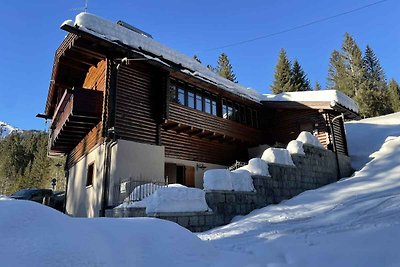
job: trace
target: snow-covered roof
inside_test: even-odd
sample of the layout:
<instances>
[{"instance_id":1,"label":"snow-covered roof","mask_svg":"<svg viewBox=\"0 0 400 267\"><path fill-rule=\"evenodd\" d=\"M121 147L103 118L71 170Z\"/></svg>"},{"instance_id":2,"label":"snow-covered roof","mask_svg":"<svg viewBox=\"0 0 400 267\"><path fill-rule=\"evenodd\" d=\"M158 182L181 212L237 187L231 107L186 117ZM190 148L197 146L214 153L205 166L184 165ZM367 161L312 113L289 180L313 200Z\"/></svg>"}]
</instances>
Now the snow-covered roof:
<instances>
[{"instance_id":1,"label":"snow-covered roof","mask_svg":"<svg viewBox=\"0 0 400 267\"><path fill-rule=\"evenodd\" d=\"M278 102L291 101L303 103L308 102L329 102L332 108L338 104L341 106L353 111L354 112L358 113L358 107L354 100L349 97L343 93L339 91L335 90L320 90L318 91L313 91L291 92L284 92L276 95L270 94L265 94L262 101L274 101Z\"/></svg>"},{"instance_id":2,"label":"snow-covered roof","mask_svg":"<svg viewBox=\"0 0 400 267\"><path fill-rule=\"evenodd\" d=\"M259 103L262 95L253 89L247 88L224 78L210 70L205 66L201 64L192 58L179 52L167 47L151 38L150 38L110 21L85 12L77 15L74 22L70 20L65 21L61 26L65 25L78 28L81 30L113 43L121 43L130 47L137 51L142 52L153 54L153 59L157 61L168 61L178 65L182 66L182 72L213 84L225 90L245 98ZM146 57L150 56L147 53Z\"/></svg>"}]
</instances>

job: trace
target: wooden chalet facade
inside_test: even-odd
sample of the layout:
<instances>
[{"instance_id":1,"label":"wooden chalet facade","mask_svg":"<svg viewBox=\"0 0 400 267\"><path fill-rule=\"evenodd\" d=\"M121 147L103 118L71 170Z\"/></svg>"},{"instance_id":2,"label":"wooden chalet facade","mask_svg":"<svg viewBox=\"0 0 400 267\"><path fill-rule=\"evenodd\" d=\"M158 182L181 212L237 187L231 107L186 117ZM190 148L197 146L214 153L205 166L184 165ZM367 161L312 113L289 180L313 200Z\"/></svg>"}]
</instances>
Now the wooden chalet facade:
<instances>
[{"instance_id":1,"label":"wooden chalet facade","mask_svg":"<svg viewBox=\"0 0 400 267\"><path fill-rule=\"evenodd\" d=\"M51 80L44 116L50 118L49 155L66 155L67 194L66 213L75 216L101 216L106 209L119 203L114 189L120 187L122 182L136 180L143 182L163 182L168 178L168 183L180 183L190 186L202 187L202 177L205 170L230 166L237 161L247 161L249 157L248 149L267 144L286 143L295 138L301 130L308 130L317 134L323 145L347 155L346 141L342 118L332 123L332 117L342 114L349 117L358 115L344 107L340 110L333 108L328 103L314 103L310 104L286 102L259 101L227 89L213 79L208 80L189 74L181 64L156 55L144 47L135 48L117 40L111 41L86 25L80 27L70 22L61 26L69 33L56 51ZM85 13L78 15L86 19L100 19ZM124 26L114 27L124 27L123 31L132 31L136 37L138 32ZM333 129L336 145L334 145L331 128ZM139 31L141 37L151 39Z\"/></svg>"}]
</instances>

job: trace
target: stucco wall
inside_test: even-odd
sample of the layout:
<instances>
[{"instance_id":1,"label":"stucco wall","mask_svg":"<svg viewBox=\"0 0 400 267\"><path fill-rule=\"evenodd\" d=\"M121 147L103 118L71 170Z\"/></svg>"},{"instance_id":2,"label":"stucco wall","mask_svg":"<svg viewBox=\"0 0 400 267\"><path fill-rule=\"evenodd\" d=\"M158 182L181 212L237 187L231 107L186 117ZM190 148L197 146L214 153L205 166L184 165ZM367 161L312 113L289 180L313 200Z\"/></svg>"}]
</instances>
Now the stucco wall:
<instances>
[{"instance_id":1,"label":"stucco wall","mask_svg":"<svg viewBox=\"0 0 400 267\"><path fill-rule=\"evenodd\" d=\"M69 170L68 186L66 204L66 214L77 217L97 217L101 208L102 183L103 173L104 145L100 145L82 159ZM94 167L93 186L86 186L88 164L94 163Z\"/></svg>"},{"instance_id":2,"label":"stucco wall","mask_svg":"<svg viewBox=\"0 0 400 267\"><path fill-rule=\"evenodd\" d=\"M116 145L112 147L111 152L110 184L110 193L109 198L112 204L115 198L113 188L118 187L121 182L131 179L139 181L157 182L164 182L164 170L165 152L163 146L159 146L140 143L120 139Z\"/></svg>"}]
</instances>

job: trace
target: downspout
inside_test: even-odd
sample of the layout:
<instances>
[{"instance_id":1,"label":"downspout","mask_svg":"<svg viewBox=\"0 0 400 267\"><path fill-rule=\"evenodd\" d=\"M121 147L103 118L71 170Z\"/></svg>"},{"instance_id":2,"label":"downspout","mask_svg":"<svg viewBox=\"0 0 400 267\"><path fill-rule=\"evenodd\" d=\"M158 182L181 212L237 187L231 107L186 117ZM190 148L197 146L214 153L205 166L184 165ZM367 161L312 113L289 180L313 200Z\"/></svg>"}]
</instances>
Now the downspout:
<instances>
[{"instance_id":1,"label":"downspout","mask_svg":"<svg viewBox=\"0 0 400 267\"><path fill-rule=\"evenodd\" d=\"M110 80L109 84L108 107L108 112L107 121L108 119L107 131L105 132L106 138L104 144L105 144L103 178L103 182L102 199L101 208L99 216L101 217L105 217L105 211L108 207L109 190L111 163L111 154L112 148L117 144L117 140L114 126L115 122L116 93L116 89L117 75L119 65L118 65L112 60L110 60Z\"/></svg>"},{"instance_id":2,"label":"downspout","mask_svg":"<svg viewBox=\"0 0 400 267\"><path fill-rule=\"evenodd\" d=\"M66 179L65 187L64 196L63 210L62 210L64 214L66 214L67 198L68 187L69 179L69 170L68 168L69 154L66 159L66 161L64 167L64 175Z\"/></svg>"},{"instance_id":3,"label":"downspout","mask_svg":"<svg viewBox=\"0 0 400 267\"><path fill-rule=\"evenodd\" d=\"M336 160L337 170L337 179L338 181L341 177L340 165L339 160L337 148L336 143L335 133L334 130L334 121L338 119L343 117L343 114L342 114L340 115L339 115L330 120L329 121L330 126L331 130L333 143L335 156Z\"/></svg>"}]
</instances>

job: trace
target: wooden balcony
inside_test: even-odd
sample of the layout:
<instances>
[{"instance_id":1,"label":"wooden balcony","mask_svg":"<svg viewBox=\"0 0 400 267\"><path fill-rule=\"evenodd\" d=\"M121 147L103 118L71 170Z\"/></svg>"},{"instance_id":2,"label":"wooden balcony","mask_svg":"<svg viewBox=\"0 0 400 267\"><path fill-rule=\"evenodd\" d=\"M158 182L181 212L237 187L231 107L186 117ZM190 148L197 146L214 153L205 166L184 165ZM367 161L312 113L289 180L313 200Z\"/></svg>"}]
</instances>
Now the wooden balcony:
<instances>
[{"instance_id":1,"label":"wooden balcony","mask_svg":"<svg viewBox=\"0 0 400 267\"><path fill-rule=\"evenodd\" d=\"M82 89L75 89L73 90L65 90L65 91L55 110L50 128L51 130L49 144L49 149L50 153L67 153L71 151L90 131L101 120L102 110L103 92L94 90Z\"/></svg>"},{"instance_id":2,"label":"wooden balcony","mask_svg":"<svg viewBox=\"0 0 400 267\"><path fill-rule=\"evenodd\" d=\"M162 126L164 130L173 131L180 134L184 134L195 137L212 141L217 141L225 143L233 143L237 142L255 145L261 143L263 131L231 120L225 119L202 112L174 103L170 102L169 109L169 117Z\"/></svg>"}]
</instances>

